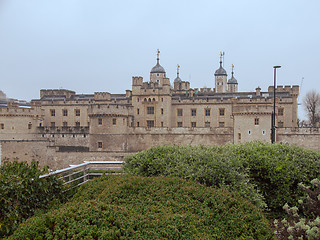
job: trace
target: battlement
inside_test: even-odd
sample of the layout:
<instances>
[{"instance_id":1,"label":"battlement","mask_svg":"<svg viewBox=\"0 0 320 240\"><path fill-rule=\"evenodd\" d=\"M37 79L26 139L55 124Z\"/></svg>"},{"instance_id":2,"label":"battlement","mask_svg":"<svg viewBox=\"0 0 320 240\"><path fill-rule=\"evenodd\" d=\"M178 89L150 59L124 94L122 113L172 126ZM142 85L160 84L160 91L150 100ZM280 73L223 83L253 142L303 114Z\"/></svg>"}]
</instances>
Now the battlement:
<instances>
[{"instance_id":1,"label":"battlement","mask_svg":"<svg viewBox=\"0 0 320 240\"><path fill-rule=\"evenodd\" d=\"M139 76L133 76L132 79L132 85L135 86L142 86L143 82L143 77Z\"/></svg>"},{"instance_id":2,"label":"battlement","mask_svg":"<svg viewBox=\"0 0 320 240\"><path fill-rule=\"evenodd\" d=\"M292 94L299 94L299 86L297 85L293 85L292 87L289 85L284 86L280 85L276 87L276 92L288 92ZM268 92L272 92L274 91L274 87L273 86L269 86L268 88Z\"/></svg>"},{"instance_id":3,"label":"battlement","mask_svg":"<svg viewBox=\"0 0 320 240\"><path fill-rule=\"evenodd\" d=\"M99 100L97 101L101 100L99 101L104 100L111 100L111 94L108 92L95 92L94 95L94 100Z\"/></svg>"},{"instance_id":4,"label":"battlement","mask_svg":"<svg viewBox=\"0 0 320 240\"><path fill-rule=\"evenodd\" d=\"M43 98L45 96L65 96L66 98L70 98L71 96L77 94L73 91L64 89L41 89L40 92L40 98Z\"/></svg>"}]
</instances>

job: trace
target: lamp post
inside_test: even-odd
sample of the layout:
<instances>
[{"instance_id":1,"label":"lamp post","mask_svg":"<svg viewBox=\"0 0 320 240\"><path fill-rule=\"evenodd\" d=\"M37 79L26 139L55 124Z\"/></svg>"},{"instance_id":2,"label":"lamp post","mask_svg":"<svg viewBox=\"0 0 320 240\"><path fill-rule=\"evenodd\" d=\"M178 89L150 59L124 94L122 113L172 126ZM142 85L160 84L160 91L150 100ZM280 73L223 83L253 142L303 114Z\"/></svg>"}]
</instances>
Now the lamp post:
<instances>
[{"instance_id":1,"label":"lamp post","mask_svg":"<svg viewBox=\"0 0 320 240\"><path fill-rule=\"evenodd\" d=\"M272 117L272 121L271 138L271 143L275 143L276 127L275 121L276 113L276 70L277 68L281 68L281 66L273 66L274 70L274 87L273 91L274 89L273 95L274 99L273 108Z\"/></svg>"}]
</instances>

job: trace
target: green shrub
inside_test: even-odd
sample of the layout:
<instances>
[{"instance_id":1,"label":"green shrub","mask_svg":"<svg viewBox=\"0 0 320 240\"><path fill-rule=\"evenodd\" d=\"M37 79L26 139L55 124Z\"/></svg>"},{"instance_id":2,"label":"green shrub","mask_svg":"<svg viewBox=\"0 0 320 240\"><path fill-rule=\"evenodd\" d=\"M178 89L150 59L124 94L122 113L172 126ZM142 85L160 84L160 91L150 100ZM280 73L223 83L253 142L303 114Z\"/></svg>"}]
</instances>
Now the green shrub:
<instances>
[{"instance_id":1,"label":"green shrub","mask_svg":"<svg viewBox=\"0 0 320 240\"><path fill-rule=\"evenodd\" d=\"M39 179L39 176L46 173L46 169L40 170L37 162L33 162L29 165L25 162L18 162L4 162L4 165L0 169L0 237L8 235L23 221L34 214L38 209L47 209L51 201L56 198L62 197L61 193L62 189L62 183L53 177Z\"/></svg>"},{"instance_id":2,"label":"green shrub","mask_svg":"<svg viewBox=\"0 0 320 240\"><path fill-rule=\"evenodd\" d=\"M274 239L273 232L270 228L268 222L263 215L261 210L242 198L223 189L212 189L197 183L176 178L170 178L158 177L150 178L125 175L105 176L83 185L73 199L59 209L31 218L24 222L19 227L9 239L148 239Z\"/></svg>"},{"instance_id":3,"label":"green shrub","mask_svg":"<svg viewBox=\"0 0 320 240\"><path fill-rule=\"evenodd\" d=\"M257 185L263 195L268 206L273 214L277 215L283 211L282 206L286 203L292 206L296 205L298 201L304 194L302 190L298 186L300 182L307 184L313 179L319 177L320 171L320 154L314 151L308 150L293 146L282 144L271 144L255 142L256 143L247 143L243 145L236 145L223 147L229 152L233 152L242 163L244 167L249 169L250 181Z\"/></svg>"},{"instance_id":4,"label":"green shrub","mask_svg":"<svg viewBox=\"0 0 320 240\"><path fill-rule=\"evenodd\" d=\"M241 145L212 146L208 147L200 146L159 146L141 152L126 158L125 171L130 174L144 176L175 176L200 182L208 186L225 187L240 194L251 201L256 205L261 207L265 206L263 200L264 200L270 210L272 215L282 214L282 207L286 202L293 206L303 194L298 187L299 182L307 183L312 179L318 177L320 172L320 153L282 144L271 144L255 142Z\"/></svg>"},{"instance_id":5,"label":"green shrub","mask_svg":"<svg viewBox=\"0 0 320 240\"><path fill-rule=\"evenodd\" d=\"M276 229L277 235L280 239L304 239L315 240L320 239L320 181L317 179L315 179L310 182L314 185L314 189L307 187L302 184L299 185L302 190L306 192L307 196L304 200L299 201L302 207L302 211L299 216L298 211L299 209L296 207L291 207L287 204L283 207L289 216L288 219L284 219L280 221L276 220L275 219L274 224Z\"/></svg>"}]
</instances>

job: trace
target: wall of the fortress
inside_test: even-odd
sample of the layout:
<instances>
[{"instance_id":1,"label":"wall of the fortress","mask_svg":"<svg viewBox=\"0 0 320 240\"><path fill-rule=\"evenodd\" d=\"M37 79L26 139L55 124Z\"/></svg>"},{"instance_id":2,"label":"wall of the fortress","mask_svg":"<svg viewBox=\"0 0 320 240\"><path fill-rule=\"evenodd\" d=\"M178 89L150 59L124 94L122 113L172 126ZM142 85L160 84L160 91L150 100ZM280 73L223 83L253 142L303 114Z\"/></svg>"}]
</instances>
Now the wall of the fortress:
<instances>
[{"instance_id":1,"label":"wall of the fortress","mask_svg":"<svg viewBox=\"0 0 320 240\"><path fill-rule=\"evenodd\" d=\"M302 147L311 149L320 152L320 128L281 128L277 129L277 142L290 143L288 144L296 145Z\"/></svg>"}]
</instances>

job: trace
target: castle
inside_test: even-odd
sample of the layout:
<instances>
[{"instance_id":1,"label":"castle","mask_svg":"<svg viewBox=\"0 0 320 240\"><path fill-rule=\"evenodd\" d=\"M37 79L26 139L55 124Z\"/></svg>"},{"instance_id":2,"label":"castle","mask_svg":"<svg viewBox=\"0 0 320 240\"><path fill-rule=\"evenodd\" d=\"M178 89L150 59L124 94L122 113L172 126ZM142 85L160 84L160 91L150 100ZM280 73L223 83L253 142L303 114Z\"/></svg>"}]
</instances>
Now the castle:
<instances>
[{"instance_id":1,"label":"castle","mask_svg":"<svg viewBox=\"0 0 320 240\"><path fill-rule=\"evenodd\" d=\"M215 71L214 78L215 88L190 88L190 83L181 79L179 75L179 66L172 86L164 68L160 64L158 51L156 65L151 69L149 81L144 81L142 77L132 77L132 90L126 90L126 94L113 94L106 92L96 92L92 94L77 94L73 91L62 89L40 90L40 99L32 100L29 105L23 106L16 102L9 101L5 104L0 105L0 148L1 162L15 158L23 160L38 160L42 165L46 164L55 169L82 162L84 160L105 160L106 158L119 159L128 154L146 149L152 146L161 144L192 145L198 144L207 145L213 145L231 143L237 144L252 141L271 142L271 119L273 111L274 89L270 86L265 93L258 86L255 92L238 92L238 82L235 77L233 69L229 79L226 71L223 67L221 57L219 68ZM276 120L277 130L276 141L294 143L302 146L307 139L307 146L319 150L319 132L305 132L297 127L297 98L299 94L299 86L276 86Z\"/></svg>"}]
</instances>

